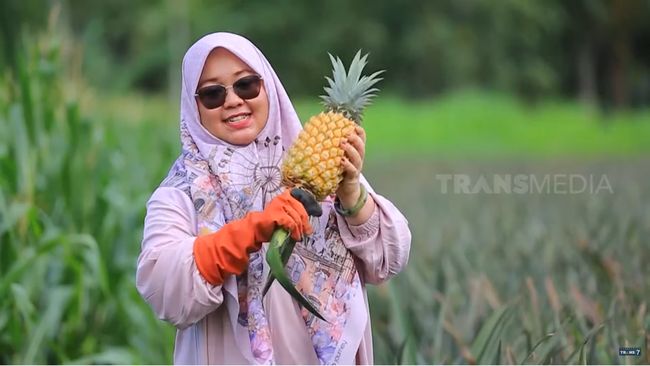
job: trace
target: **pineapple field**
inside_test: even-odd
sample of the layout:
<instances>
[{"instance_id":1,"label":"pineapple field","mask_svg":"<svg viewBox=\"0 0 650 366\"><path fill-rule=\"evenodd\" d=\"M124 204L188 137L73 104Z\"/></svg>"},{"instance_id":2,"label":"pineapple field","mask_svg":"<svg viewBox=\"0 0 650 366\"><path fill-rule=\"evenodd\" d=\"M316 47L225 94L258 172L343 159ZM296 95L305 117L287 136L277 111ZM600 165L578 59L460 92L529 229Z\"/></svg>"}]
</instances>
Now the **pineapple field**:
<instances>
[{"instance_id":1,"label":"pineapple field","mask_svg":"<svg viewBox=\"0 0 650 366\"><path fill-rule=\"evenodd\" d=\"M383 286L368 287L376 364L503 364L645 364L650 363L650 157L650 111L641 110L604 115L569 102L545 101L530 107L504 95L474 91L450 93L436 100L407 101L388 95L379 95L363 116L368 139L364 174L377 192L390 198L407 216L414 237L407 269ZM64 363L167 364L172 362L174 328L156 318L135 290L135 266L140 244L146 201L165 174L179 151L177 102L157 97L103 95L65 72L60 45L52 39L38 39L19 54L16 72L2 71L0 80L0 299L0 363ZM548 177L569 177L551 190L497 190L496 177L523 176L538 185ZM295 102L303 121L322 109L315 97ZM569 191L570 177L583 177L589 186L579 192ZM640 356L618 355L622 347L640 348Z\"/></svg>"}]
</instances>

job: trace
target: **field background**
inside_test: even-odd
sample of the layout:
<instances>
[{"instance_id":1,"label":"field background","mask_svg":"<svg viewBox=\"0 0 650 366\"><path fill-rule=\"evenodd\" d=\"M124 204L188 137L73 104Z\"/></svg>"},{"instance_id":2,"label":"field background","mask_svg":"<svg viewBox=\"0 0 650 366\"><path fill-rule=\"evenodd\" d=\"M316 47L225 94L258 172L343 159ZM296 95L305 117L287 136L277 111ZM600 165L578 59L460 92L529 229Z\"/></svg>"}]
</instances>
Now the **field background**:
<instances>
[{"instance_id":1,"label":"field background","mask_svg":"<svg viewBox=\"0 0 650 366\"><path fill-rule=\"evenodd\" d=\"M364 173L376 191L391 199L408 218L414 239L407 270L384 285L369 287L376 364L505 363L650 364L650 280L650 100L641 98L619 105L613 93L589 103L563 90L537 90L533 101L515 89L450 84L436 92L412 98L395 82L396 76L387 76L386 87L367 111L364 125L369 135ZM50 24L43 32L20 32L11 58L4 52L0 89L0 363L63 363L166 364L172 361L174 328L156 318L134 289L135 261L139 251L146 202L179 152L176 90L151 92L130 84L120 72L138 67L99 62L92 42L79 49L76 36L70 34L64 19L57 22L55 12L49 12ZM613 192L501 194L444 192L437 174L462 174L472 177L527 173L540 179L549 174L575 174L607 178ZM315 94L287 86L302 120L321 110ZM115 84L101 84L103 75L89 72L103 67L116 72ZM641 347L641 357L619 357L618 348ZM641 80L647 73L647 64L639 57L635 75ZM316 69L319 76L328 73L327 65Z\"/></svg>"}]
</instances>

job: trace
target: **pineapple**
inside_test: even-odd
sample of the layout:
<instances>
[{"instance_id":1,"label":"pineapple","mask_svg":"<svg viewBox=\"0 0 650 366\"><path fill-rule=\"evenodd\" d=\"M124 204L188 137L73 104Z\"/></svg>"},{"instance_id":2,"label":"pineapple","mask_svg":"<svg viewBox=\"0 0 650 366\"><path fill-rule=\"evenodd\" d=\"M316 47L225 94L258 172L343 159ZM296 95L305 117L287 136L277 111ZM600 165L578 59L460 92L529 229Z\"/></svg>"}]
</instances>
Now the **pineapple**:
<instances>
[{"instance_id":1,"label":"pineapple","mask_svg":"<svg viewBox=\"0 0 650 366\"><path fill-rule=\"evenodd\" d=\"M324 88L328 95L322 96L325 111L311 117L305 125L294 144L290 147L282 165L282 173L284 185L292 187L300 187L312 193L319 202L326 197L334 193L342 179L343 170L341 165L341 161L344 155L344 151L339 145L342 140L347 138L355 130L355 124L361 124L363 109L368 105L378 89L371 87L382 79L377 77L384 71L379 71L369 76L361 76L361 72L366 64L367 55L361 56L360 51L355 55L347 74L341 60L329 55L333 68L333 79L326 76L329 86Z\"/></svg>"},{"instance_id":2,"label":"pineapple","mask_svg":"<svg viewBox=\"0 0 650 366\"><path fill-rule=\"evenodd\" d=\"M322 213L317 202L334 193L343 178L342 159L345 151L338 145L355 131L355 124L361 124L363 109L368 105L378 89L372 86L382 79L377 77L384 71L379 71L369 76L360 76L366 63L367 55L361 57L360 50L354 57L347 73L341 60L329 55L333 68L333 78L326 77L329 87L324 88L327 94L321 97L326 110L310 118L285 156L281 170L284 185L293 189L292 194L296 199L300 200L311 215ZM298 291L288 277L284 268L296 244L288 235L287 231L279 227L273 234L266 255L267 262L270 267L270 273L263 291L265 295L275 279L304 307L318 318L327 321L320 313L317 308ZM313 211L314 204L317 210Z\"/></svg>"}]
</instances>

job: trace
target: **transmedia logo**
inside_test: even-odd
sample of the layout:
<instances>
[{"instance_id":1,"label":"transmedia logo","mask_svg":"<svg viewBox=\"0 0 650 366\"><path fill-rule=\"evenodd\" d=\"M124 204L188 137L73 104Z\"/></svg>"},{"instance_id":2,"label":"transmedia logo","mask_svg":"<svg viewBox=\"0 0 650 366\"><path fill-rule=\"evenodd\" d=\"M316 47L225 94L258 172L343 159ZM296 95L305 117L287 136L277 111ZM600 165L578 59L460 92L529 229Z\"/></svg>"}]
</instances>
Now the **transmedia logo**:
<instances>
[{"instance_id":1,"label":"transmedia logo","mask_svg":"<svg viewBox=\"0 0 650 366\"><path fill-rule=\"evenodd\" d=\"M444 195L448 193L459 194L585 194L614 193L607 175L581 174L545 174L541 175L529 174L497 174L473 176L468 174L436 174L435 178L440 182L441 191Z\"/></svg>"}]
</instances>

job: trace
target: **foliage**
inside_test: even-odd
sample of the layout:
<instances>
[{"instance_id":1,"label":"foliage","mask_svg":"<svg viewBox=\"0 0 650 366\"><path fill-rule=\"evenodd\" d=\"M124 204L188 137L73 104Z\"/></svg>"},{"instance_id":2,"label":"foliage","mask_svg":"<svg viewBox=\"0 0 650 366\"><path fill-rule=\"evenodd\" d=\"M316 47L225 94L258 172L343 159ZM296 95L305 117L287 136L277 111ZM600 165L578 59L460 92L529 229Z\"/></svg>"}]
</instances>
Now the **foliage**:
<instances>
[{"instance_id":1,"label":"foliage","mask_svg":"<svg viewBox=\"0 0 650 366\"><path fill-rule=\"evenodd\" d=\"M149 166L143 166L136 158L141 148L153 150L146 142L136 144L122 138L136 132L141 136L145 131L101 124L107 121L91 118L81 112L78 99L70 95L62 65L59 40L55 38L26 43L29 47L18 55L19 73L3 73L0 124L0 296L0 363L131 363L168 363L171 356L170 340L173 333L169 327L154 318L137 293L134 284L134 269L141 233L144 205L153 177L160 177L163 164L152 154Z\"/></svg>"},{"instance_id":2,"label":"foliage","mask_svg":"<svg viewBox=\"0 0 650 366\"><path fill-rule=\"evenodd\" d=\"M370 288L369 294L377 363L390 364L403 348L404 340L410 340L404 352L406 363L445 364L523 364L589 364L648 363L648 356L619 358L618 347L640 347L643 355L647 355L650 320L648 311L647 252L650 217L647 208L650 192L644 182L648 179L647 159L554 161L548 160L449 161L433 159L398 160L399 164L370 163L365 174L378 192L390 192L391 200L406 213L413 235L412 251L407 270L386 285ZM614 191L588 191L578 194L531 193L527 194L443 193L437 174L464 174L474 178L496 174L533 174L538 177L557 174L606 175Z\"/></svg>"},{"instance_id":3,"label":"foliage","mask_svg":"<svg viewBox=\"0 0 650 366\"><path fill-rule=\"evenodd\" d=\"M459 87L475 87L493 89L516 94L528 102L551 96L579 97L587 103L618 107L644 105L650 103L650 24L646 21L650 13L650 2L643 0L515 1L465 0L419 1L361 0L357 1L335 0L312 3L297 0L265 1L260 0L238 1L129 1L68 0L50 2L54 8L59 8L71 34L84 45L84 71L93 84L121 92L134 88L143 91L168 91L170 95L177 95L181 59L188 46L197 38L207 33L222 30L240 33L254 41L271 61L292 95L313 95L320 92L329 68L326 52L340 55L347 63L359 47L371 54L369 69L388 69L380 87L409 98L428 97ZM3 20L5 49L4 55L9 57L22 28L39 29L50 9L37 0L7 0L1 13L14 15Z\"/></svg>"},{"instance_id":4,"label":"foliage","mask_svg":"<svg viewBox=\"0 0 650 366\"><path fill-rule=\"evenodd\" d=\"M364 127L370 137L367 148L371 157L384 157L416 154L423 157L471 158L477 156L485 158L504 158L515 156L522 158L556 158L566 156L589 158L618 157L632 156L648 152L650 137L650 115L647 110L632 111L603 114L572 102L548 99L532 107L520 102L507 95L468 90L446 94L434 99L416 102L380 95L366 113ZM323 107L309 98L296 102L298 113L304 120Z\"/></svg>"},{"instance_id":5,"label":"foliage","mask_svg":"<svg viewBox=\"0 0 650 366\"><path fill-rule=\"evenodd\" d=\"M538 110L524 110L511 100L477 95L445 99L431 105L400 104L396 99L379 100L367 113L370 149L365 173L377 191L389 197L407 215L414 236L408 269L387 284L369 288L376 363L590 363L647 362L650 316L647 311L649 210L647 159L635 156L644 151L636 141L647 141L647 113L613 115L613 119L582 117L580 107L542 103ZM0 90L0 299L0 363L86 363L170 364L174 329L157 319L135 290L134 275L146 202L178 151L176 115L164 101L136 98L131 94L122 99L102 98L62 66L70 58L63 39L51 36L27 41L16 55L17 70L3 70ZM612 180L614 194L590 195L457 195L436 193L435 173L483 174L487 172L551 173L558 172L606 173ZM613 141L572 148L567 142L551 156L559 160L477 162L437 160L441 151L476 160L498 145L492 143L473 151L462 136L474 141L491 137L494 130L514 134L500 142L508 147L498 153L519 155L528 146L532 152L548 152L548 144L576 128L574 135ZM457 142L439 150L434 144L428 154L388 159L379 153L402 150L405 137L397 132L409 126L399 118L406 115L423 131L413 134L417 148L424 148L426 135L440 144L451 137ZM564 154L579 152L609 154L626 138L632 142L619 160L598 162L598 155L573 163L563 161ZM645 358L625 360L617 357L618 346L640 346ZM517 135L532 127L534 136L546 127L553 132L514 146ZM301 113L318 106L310 102L300 106Z\"/></svg>"}]
</instances>

